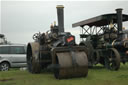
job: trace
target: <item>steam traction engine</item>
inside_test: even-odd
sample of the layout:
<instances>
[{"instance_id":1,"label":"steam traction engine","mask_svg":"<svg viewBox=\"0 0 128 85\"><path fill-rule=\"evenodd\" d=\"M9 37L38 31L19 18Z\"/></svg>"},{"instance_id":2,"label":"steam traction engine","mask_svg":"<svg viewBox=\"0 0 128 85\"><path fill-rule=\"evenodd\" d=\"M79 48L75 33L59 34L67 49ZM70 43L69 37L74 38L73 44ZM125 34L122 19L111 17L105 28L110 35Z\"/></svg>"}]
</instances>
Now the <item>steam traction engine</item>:
<instances>
[{"instance_id":1,"label":"steam traction engine","mask_svg":"<svg viewBox=\"0 0 128 85\"><path fill-rule=\"evenodd\" d=\"M120 66L120 62L121 60L124 64L128 59L128 39L127 34L126 32L121 29L123 29L122 24L122 22L127 21L128 21L128 15L124 14L122 14L122 9L116 9L117 13L107 14L102 15L89 19L76 23L75 23L71 26L75 27L79 26L82 27L82 34L80 34L80 36L82 40L80 43L80 46L85 46L88 50L88 60L89 64L88 65L92 67L94 65L99 63L103 64L106 68L113 70L118 70Z\"/></svg>"},{"instance_id":2,"label":"steam traction engine","mask_svg":"<svg viewBox=\"0 0 128 85\"><path fill-rule=\"evenodd\" d=\"M57 27L54 23L54 27L52 24L51 27L50 32L42 33L37 33L33 35L33 38L35 41L36 42L28 43L27 48L27 60L28 68L29 72L34 73L40 73L41 71L41 69L47 68L51 68L54 70L54 74L57 79L64 78L77 77L86 76L88 73L88 61L86 53L86 49L84 46L80 46L76 45L75 41L75 37L69 32L64 32L64 25L63 12L63 8L65 8L61 5L58 5L57 7L58 21L58 25Z\"/></svg>"}]
</instances>

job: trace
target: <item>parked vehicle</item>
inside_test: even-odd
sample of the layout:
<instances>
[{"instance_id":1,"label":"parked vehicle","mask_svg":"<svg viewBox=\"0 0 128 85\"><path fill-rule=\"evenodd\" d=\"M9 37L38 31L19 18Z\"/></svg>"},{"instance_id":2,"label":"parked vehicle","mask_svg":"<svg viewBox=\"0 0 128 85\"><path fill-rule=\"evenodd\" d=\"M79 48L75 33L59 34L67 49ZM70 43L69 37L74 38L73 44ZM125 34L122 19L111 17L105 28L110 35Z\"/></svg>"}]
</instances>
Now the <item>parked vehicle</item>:
<instances>
[{"instance_id":1,"label":"parked vehicle","mask_svg":"<svg viewBox=\"0 0 128 85\"><path fill-rule=\"evenodd\" d=\"M22 44L16 44L18 45L14 44L7 44L5 45L0 45L0 71L8 71L10 67L25 67L27 65L26 62L26 46Z\"/></svg>"}]
</instances>

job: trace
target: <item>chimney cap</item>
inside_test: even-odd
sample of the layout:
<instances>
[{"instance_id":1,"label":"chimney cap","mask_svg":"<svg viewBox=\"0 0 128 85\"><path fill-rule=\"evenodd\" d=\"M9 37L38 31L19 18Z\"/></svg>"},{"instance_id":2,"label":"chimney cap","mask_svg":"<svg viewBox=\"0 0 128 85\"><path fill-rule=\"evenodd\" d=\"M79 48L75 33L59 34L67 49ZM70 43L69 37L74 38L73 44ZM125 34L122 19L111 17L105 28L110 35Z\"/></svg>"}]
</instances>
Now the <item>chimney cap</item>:
<instances>
[{"instance_id":1,"label":"chimney cap","mask_svg":"<svg viewBox=\"0 0 128 85\"><path fill-rule=\"evenodd\" d=\"M116 11L121 10L123 10L123 8L117 8Z\"/></svg>"},{"instance_id":2,"label":"chimney cap","mask_svg":"<svg viewBox=\"0 0 128 85\"><path fill-rule=\"evenodd\" d=\"M64 6L62 5L57 5L56 8L64 8Z\"/></svg>"}]
</instances>

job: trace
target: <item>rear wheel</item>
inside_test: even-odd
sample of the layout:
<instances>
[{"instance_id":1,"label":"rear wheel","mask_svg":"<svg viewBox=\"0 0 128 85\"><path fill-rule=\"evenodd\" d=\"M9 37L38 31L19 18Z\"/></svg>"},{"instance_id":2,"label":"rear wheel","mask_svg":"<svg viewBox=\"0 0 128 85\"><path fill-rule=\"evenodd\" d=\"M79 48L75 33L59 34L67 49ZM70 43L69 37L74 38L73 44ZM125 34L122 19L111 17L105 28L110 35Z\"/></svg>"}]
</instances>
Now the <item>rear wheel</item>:
<instances>
[{"instance_id":1,"label":"rear wheel","mask_svg":"<svg viewBox=\"0 0 128 85\"><path fill-rule=\"evenodd\" d=\"M85 41L87 42L82 42L78 45L83 46L85 46L87 49L88 62L88 67L92 68L93 66L93 62L94 64L93 59L94 49L92 43L91 45L91 41Z\"/></svg>"},{"instance_id":2,"label":"rear wheel","mask_svg":"<svg viewBox=\"0 0 128 85\"><path fill-rule=\"evenodd\" d=\"M34 49L33 50L31 45L28 45L28 47L27 47L27 65L28 65L28 70L29 70L29 72L31 72L31 73L40 73L41 72L41 64L40 64L40 58L39 58L40 55L39 55L39 50L34 50ZM33 46L34 47L34 46ZM33 53L32 53L33 52Z\"/></svg>"},{"instance_id":3,"label":"rear wheel","mask_svg":"<svg viewBox=\"0 0 128 85\"><path fill-rule=\"evenodd\" d=\"M94 65L98 64L100 59L99 52L96 50L93 52L92 61Z\"/></svg>"},{"instance_id":4,"label":"rear wheel","mask_svg":"<svg viewBox=\"0 0 128 85\"><path fill-rule=\"evenodd\" d=\"M111 70L118 70L120 67L120 55L118 51L114 48L111 48L109 52L109 56L106 58L105 59L105 67Z\"/></svg>"},{"instance_id":5,"label":"rear wheel","mask_svg":"<svg viewBox=\"0 0 128 85\"><path fill-rule=\"evenodd\" d=\"M10 65L6 62L4 62L0 64L0 71L8 71L10 67Z\"/></svg>"}]
</instances>

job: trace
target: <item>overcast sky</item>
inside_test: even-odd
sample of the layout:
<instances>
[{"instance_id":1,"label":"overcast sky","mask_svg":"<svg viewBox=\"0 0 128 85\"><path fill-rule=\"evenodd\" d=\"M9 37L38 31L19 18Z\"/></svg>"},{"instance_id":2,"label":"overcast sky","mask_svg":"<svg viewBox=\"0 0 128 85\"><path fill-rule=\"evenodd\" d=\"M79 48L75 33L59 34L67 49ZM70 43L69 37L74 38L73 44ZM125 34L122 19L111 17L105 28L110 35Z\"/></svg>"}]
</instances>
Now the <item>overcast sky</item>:
<instances>
[{"instance_id":1,"label":"overcast sky","mask_svg":"<svg viewBox=\"0 0 128 85\"><path fill-rule=\"evenodd\" d=\"M121 8L125 9L123 11L124 14L128 14L128 2L126 1L103 1L105 2L97 1L90 1L92 2L86 1L67 1L63 2L55 1L53 2L49 1L16 1L2 1L1 4L1 33L5 34L6 37L8 41L10 41L13 43L21 43L26 44L33 41L32 38L33 34L40 31L41 32L45 32L50 29L50 24L54 22L55 21L57 21L56 6L56 5L60 4L65 6L64 10L65 26L65 31L69 31L76 36L77 43L78 41L79 43L80 38L79 40L80 27L76 28L72 28L72 24L79 21L83 20L103 14L108 13L115 13L115 9L117 8ZM127 29L128 27L128 22L127 21L124 25Z\"/></svg>"}]
</instances>

